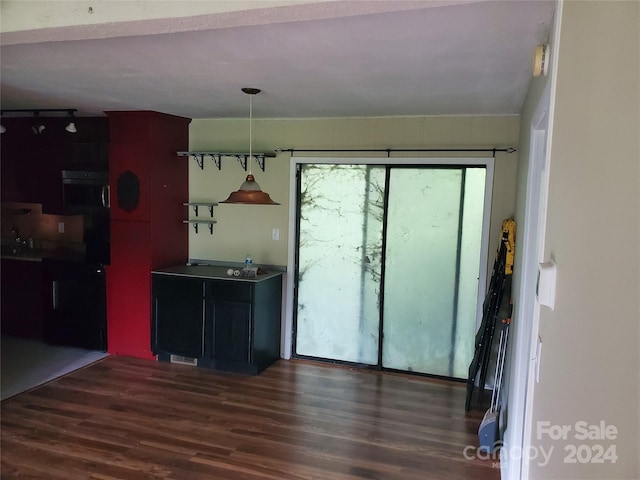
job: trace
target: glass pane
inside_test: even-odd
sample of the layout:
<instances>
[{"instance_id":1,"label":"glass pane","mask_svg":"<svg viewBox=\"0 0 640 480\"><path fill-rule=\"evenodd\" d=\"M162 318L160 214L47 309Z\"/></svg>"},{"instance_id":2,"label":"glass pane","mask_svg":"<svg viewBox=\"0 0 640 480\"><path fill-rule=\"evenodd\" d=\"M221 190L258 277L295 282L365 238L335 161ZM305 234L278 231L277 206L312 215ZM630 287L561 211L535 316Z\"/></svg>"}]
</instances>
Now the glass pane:
<instances>
[{"instance_id":1,"label":"glass pane","mask_svg":"<svg viewBox=\"0 0 640 480\"><path fill-rule=\"evenodd\" d=\"M385 166L349 165L303 165L301 169L301 184L299 226L298 294L296 325L296 354L368 364L378 364L380 268L381 262L383 206Z\"/></svg>"},{"instance_id":2,"label":"glass pane","mask_svg":"<svg viewBox=\"0 0 640 480\"><path fill-rule=\"evenodd\" d=\"M485 168L466 168L465 187L460 258L460 269L458 289L458 299L457 320L455 324L455 342L452 377L467 378L469 365L473 357L476 326L478 322L478 279L480 263L486 170Z\"/></svg>"},{"instance_id":3,"label":"glass pane","mask_svg":"<svg viewBox=\"0 0 640 480\"><path fill-rule=\"evenodd\" d=\"M383 358L383 366L395 369L450 376L453 345L454 308L456 288L456 273L460 204L463 173L461 169L398 169L392 169L390 178L387 235L387 251L385 272Z\"/></svg>"}]
</instances>

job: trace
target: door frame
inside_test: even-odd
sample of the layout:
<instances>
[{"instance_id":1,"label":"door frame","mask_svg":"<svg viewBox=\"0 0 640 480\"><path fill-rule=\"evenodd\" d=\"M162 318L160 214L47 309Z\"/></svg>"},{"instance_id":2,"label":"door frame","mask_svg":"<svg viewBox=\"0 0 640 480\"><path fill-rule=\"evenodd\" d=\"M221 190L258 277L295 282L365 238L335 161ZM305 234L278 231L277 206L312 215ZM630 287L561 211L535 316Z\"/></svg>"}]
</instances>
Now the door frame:
<instances>
[{"instance_id":1,"label":"door frame","mask_svg":"<svg viewBox=\"0 0 640 480\"><path fill-rule=\"evenodd\" d=\"M293 325L294 313L297 240L297 216L299 201L297 189L297 179L298 165L315 163L320 164L353 164L431 166L441 165L452 166L482 166L486 168L485 192L485 206L483 214L478 291L478 302L476 314L476 329L482 321L482 301L486 292L491 213L495 157L489 157L333 157L329 156L319 157L304 156L296 157L292 155L290 159L289 186L289 228L287 269L285 289L286 294L285 321L283 332L282 357L289 360L292 356L293 342Z\"/></svg>"},{"instance_id":2,"label":"door frame","mask_svg":"<svg viewBox=\"0 0 640 480\"><path fill-rule=\"evenodd\" d=\"M530 133L529 165L525 197L524 227L522 247L519 299L514 312L514 317L518 323L511 355L507 404L508 422L504 435L503 453L509 460L501 463L501 477L510 480L529 480L529 460L522 453L530 450L532 437L533 397L536 382L536 370L540 363L538 341L540 305L536 297L538 263L544 260L550 162L554 118L557 71L563 7L563 0L558 0L551 36L554 40L550 60L550 75L531 120Z\"/></svg>"}]
</instances>

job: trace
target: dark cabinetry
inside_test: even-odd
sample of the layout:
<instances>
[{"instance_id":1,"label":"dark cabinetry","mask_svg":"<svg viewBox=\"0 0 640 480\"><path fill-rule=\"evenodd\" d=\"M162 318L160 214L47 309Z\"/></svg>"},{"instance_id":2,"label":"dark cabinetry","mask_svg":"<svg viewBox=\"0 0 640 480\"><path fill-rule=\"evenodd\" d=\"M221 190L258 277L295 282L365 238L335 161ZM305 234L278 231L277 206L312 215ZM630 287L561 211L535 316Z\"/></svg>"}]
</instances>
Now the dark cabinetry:
<instances>
[{"instance_id":1,"label":"dark cabinetry","mask_svg":"<svg viewBox=\"0 0 640 480\"><path fill-rule=\"evenodd\" d=\"M214 350L216 359L227 362L234 362L248 364L251 362L251 352L250 348L251 340L251 303L243 303L224 301L213 302L214 332Z\"/></svg>"},{"instance_id":2,"label":"dark cabinetry","mask_svg":"<svg viewBox=\"0 0 640 480\"><path fill-rule=\"evenodd\" d=\"M5 118L1 121L6 130L2 135L0 163L2 188L2 201L41 203L44 213L65 214L62 203L62 193L61 170L88 170L107 171L108 159L108 120L104 117L76 118L76 124L78 132L74 134L66 131L65 127L68 123L68 118L53 118L45 117L37 118ZM36 126L44 126L41 132Z\"/></svg>"},{"instance_id":3,"label":"dark cabinetry","mask_svg":"<svg viewBox=\"0 0 640 480\"><path fill-rule=\"evenodd\" d=\"M154 276L153 283L153 301L154 329L153 348L154 352L163 352L195 358L205 356L205 322L206 313L204 293L204 284L202 280Z\"/></svg>"},{"instance_id":4,"label":"dark cabinetry","mask_svg":"<svg viewBox=\"0 0 640 480\"><path fill-rule=\"evenodd\" d=\"M1 262L1 318L2 334L31 338L42 339L44 309L43 282L43 270L42 263L38 261L15 260L3 258Z\"/></svg>"},{"instance_id":5,"label":"dark cabinetry","mask_svg":"<svg viewBox=\"0 0 640 480\"><path fill-rule=\"evenodd\" d=\"M197 358L200 366L257 374L280 357L281 275L275 275L261 281L226 280L211 278L198 278L160 273L153 273L152 350L164 361L175 355Z\"/></svg>"}]
</instances>

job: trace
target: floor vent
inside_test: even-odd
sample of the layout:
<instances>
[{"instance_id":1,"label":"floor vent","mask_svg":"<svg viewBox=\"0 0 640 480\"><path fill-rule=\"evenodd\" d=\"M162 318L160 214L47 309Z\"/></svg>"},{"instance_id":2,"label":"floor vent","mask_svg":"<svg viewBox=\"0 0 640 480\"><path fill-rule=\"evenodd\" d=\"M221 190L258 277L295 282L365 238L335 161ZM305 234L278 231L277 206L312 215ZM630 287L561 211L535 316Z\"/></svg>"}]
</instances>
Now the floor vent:
<instances>
[{"instance_id":1,"label":"floor vent","mask_svg":"<svg viewBox=\"0 0 640 480\"><path fill-rule=\"evenodd\" d=\"M197 366L198 362L197 358L194 358L177 355L170 355L170 362L176 364L186 365L191 366Z\"/></svg>"}]
</instances>

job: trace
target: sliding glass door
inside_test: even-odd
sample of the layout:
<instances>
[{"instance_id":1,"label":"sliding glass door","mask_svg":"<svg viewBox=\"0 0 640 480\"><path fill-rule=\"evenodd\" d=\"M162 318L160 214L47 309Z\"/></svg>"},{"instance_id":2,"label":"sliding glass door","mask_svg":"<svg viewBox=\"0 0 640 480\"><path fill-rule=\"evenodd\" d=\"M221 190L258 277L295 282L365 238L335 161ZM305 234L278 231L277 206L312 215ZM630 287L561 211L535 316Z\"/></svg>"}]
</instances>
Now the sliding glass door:
<instances>
[{"instance_id":1,"label":"sliding glass door","mask_svg":"<svg viewBox=\"0 0 640 480\"><path fill-rule=\"evenodd\" d=\"M295 313L294 355L370 365L397 370L464 378L472 355L478 303L478 287L486 176L486 168L473 166L418 166L302 164L299 170L299 191L297 281Z\"/></svg>"},{"instance_id":2,"label":"sliding glass door","mask_svg":"<svg viewBox=\"0 0 640 480\"><path fill-rule=\"evenodd\" d=\"M296 354L373 365L378 364L379 334L379 303L381 268L381 256L385 171L384 166L352 165L303 165L301 169L297 275Z\"/></svg>"}]
</instances>

